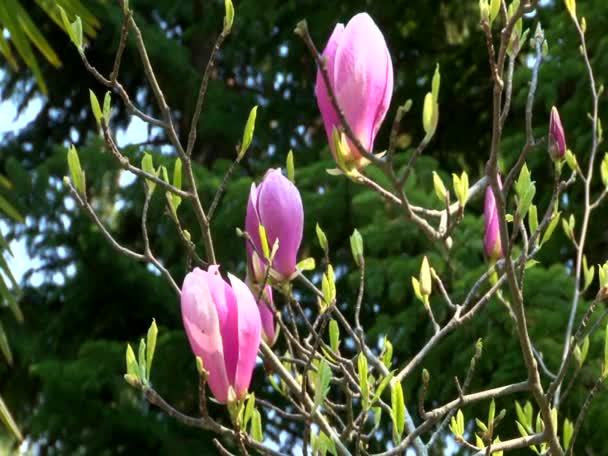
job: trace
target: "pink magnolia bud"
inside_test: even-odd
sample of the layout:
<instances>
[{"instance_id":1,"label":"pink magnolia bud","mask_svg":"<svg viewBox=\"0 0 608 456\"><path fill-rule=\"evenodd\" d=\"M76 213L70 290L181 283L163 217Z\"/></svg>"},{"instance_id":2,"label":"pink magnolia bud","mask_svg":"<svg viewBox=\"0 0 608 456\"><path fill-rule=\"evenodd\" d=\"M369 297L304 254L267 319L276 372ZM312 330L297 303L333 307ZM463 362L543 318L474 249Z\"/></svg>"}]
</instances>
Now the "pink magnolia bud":
<instances>
[{"instance_id":1,"label":"pink magnolia bud","mask_svg":"<svg viewBox=\"0 0 608 456\"><path fill-rule=\"evenodd\" d=\"M262 327L262 338L269 346L273 345L277 336L272 309L273 305L273 295L272 288L269 284L264 287L264 291L260 296L260 288L252 282L249 275L246 277L246 283L256 299L259 295L261 299L257 302L260 315Z\"/></svg>"},{"instance_id":2,"label":"pink magnolia bud","mask_svg":"<svg viewBox=\"0 0 608 456\"><path fill-rule=\"evenodd\" d=\"M495 197L489 184L486 188L485 198L484 213L485 230L484 237L484 249L487 257L492 260L496 260L502 258L503 254L499 230L498 215ZM498 176L498 180L499 188L502 188L502 184L500 176Z\"/></svg>"},{"instance_id":3,"label":"pink magnolia bud","mask_svg":"<svg viewBox=\"0 0 608 456\"><path fill-rule=\"evenodd\" d=\"M185 277L182 287L181 300L181 310L184 327L193 352L203 360L204 368L209 372L208 383L215 398L221 403L227 402L233 395L237 399L241 399L246 395L251 379L261 338L261 319L255 300L248 288L241 280L229 274L230 285L222 279L217 266L213 265L205 271L197 267Z\"/></svg>"},{"instance_id":4,"label":"pink magnolia bud","mask_svg":"<svg viewBox=\"0 0 608 456\"><path fill-rule=\"evenodd\" d=\"M548 149L553 161L561 160L565 157L566 151L566 144L565 135L557 107L553 106L551 111L549 127Z\"/></svg>"},{"instance_id":5,"label":"pink magnolia bud","mask_svg":"<svg viewBox=\"0 0 608 456\"><path fill-rule=\"evenodd\" d=\"M360 13L351 18L347 25L337 24L323 52L323 56L326 60L329 80L339 106L354 134L368 151L372 152L374 140L389 107L393 89L393 70L391 58L382 33L372 19L367 13ZM321 113L332 153L336 160L336 153L332 133L335 127L340 129L340 122L331 102L321 71L317 70L315 90L318 106ZM343 160L358 167L365 165L367 161L360 155L355 146L348 141L348 150Z\"/></svg>"},{"instance_id":6,"label":"pink magnolia bud","mask_svg":"<svg viewBox=\"0 0 608 456\"><path fill-rule=\"evenodd\" d=\"M278 238L278 249L272 263L272 277L280 281L287 280L296 272L296 261L303 234L303 210L302 201L298 190L293 183L283 176L280 169L270 169L258 187L252 184L247 209L245 228L254 245L247 241L246 244L249 270L253 283L263 283L267 262L263 257L263 252L259 232L259 224L264 225L270 250Z\"/></svg>"}]
</instances>

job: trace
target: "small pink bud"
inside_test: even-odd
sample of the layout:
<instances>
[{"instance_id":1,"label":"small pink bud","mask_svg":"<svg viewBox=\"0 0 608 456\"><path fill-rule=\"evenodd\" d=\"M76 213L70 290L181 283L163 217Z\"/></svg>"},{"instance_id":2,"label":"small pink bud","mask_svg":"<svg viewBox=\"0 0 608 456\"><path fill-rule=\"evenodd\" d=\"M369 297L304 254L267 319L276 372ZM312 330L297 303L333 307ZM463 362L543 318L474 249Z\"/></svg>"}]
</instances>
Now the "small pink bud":
<instances>
[{"instance_id":1,"label":"small pink bud","mask_svg":"<svg viewBox=\"0 0 608 456\"><path fill-rule=\"evenodd\" d=\"M495 261L502 258L503 254L500 236L497 210L495 197L489 184L486 188L484 210L485 233L484 234L484 248L486 256L490 259ZM498 176L498 180L499 188L502 188L502 184L500 176Z\"/></svg>"},{"instance_id":2,"label":"small pink bud","mask_svg":"<svg viewBox=\"0 0 608 456\"><path fill-rule=\"evenodd\" d=\"M218 402L226 403L232 394L237 399L242 399L247 393L255 364L261 338L261 318L254 298L245 284L237 278L229 274L230 284L223 280L216 265L212 265L205 271L197 267L185 277L181 292L181 310L184 327L194 355L202 359L205 370L209 372L208 383L212 393Z\"/></svg>"},{"instance_id":3,"label":"small pink bud","mask_svg":"<svg viewBox=\"0 0 608 456\"><path fill-rule=\"evenodd\" d=\"M328 74L330 83L338 103L344 114L346 120L354 134L368 151L372 151L375 138L389 107L393 89L393 70L391 58L383 35L368 13L360 13L351 18L347 25L337 24L323 52L323 56L326 60ZM338 152L334 150L333 129L341 127L338 115L331 102L321 71L317 70L315 91L318 106L322 116L331 151L335 159ZM358 152L355 145L347 141L349 147L343 161L354 164L358 168L368 162Z\"/></svg>"},{"instance_id":4,"label":"small pink bud","mask_svg":"<svg viewBox=\"0 0 608 456\"><path fill-rule=\"evenodd\" d=\"M247 240L246 244L249 272L254 283L262 283L265 277L265 271L267 263L263 253L259 232L259 224L263 225L265 229L270 250L278 238L278 249L271 264L277 280L288 280L296 271L296 261L303 234L303 207L299 191L292 182L282 175L280 169L270 169L258 187L252 184L248 204L246 218L246 230L254 245Z\"/></svg>"},{"instance_id":5,"label":"small pink bud","mask_svg":"<svg viewBox=\"0 0 608 456\"><path fill-rule=\"evenodd\" d=\"M262 339L270 346L272 346L276 340L277 333L274 321L274 316L272 311L273 305L273 295L272 288L269 284L264 287L264 291L260 295L260 287L251 282L249 274L245 282L250 289L255 298L260 297L259 301L257 302L261 320L262 328Z\"/></svg>"},{"instance_id":6,"label":"small pink bud","mask_svg":"<svg viewBox=\"0 0 608 456\"><path fill-rule=\"evenodd\" d=\"M556 161L561 160L565 157L566 151L566 144L565 135L559 113L556 107L554 105L551 110L549 128L548 148L551 158Z\"/></svg>"}]
</instances>

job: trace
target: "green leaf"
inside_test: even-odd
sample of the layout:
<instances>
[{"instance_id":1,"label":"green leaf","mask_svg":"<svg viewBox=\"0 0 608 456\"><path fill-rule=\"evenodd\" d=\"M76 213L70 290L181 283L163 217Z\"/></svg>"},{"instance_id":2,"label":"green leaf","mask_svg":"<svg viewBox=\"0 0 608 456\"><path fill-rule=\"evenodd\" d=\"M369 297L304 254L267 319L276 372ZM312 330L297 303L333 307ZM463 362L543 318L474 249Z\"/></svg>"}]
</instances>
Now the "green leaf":
<instances>
[{"instance_id":1,"label":"green leaf","mask_svg":"<svg viewBox=\"0 0 608 456\"><path fill-rule=\"evenodd\" d=\"M145 385L147 379L146 374L147 370L146 363L146 346L145 342L143 338L141 338L140 341L138 353L139 377Z\"/></svg>"},{"instance_id":2,"label":"green leaf","mask_svg":"<svg viewBox=\"0 0 608 456\"><path fill-rule=\"evenodd\" d=\"M241 160L247 151L252 141L254 133L255 128L255 124L258 106L256 104L251 110L249 114L243 134L242 140L240 148L238 155L237 160Z\"/></svg>"},{"instance_id":3,"label":"green leaf","mask_svg":"<svg viewBox=\"0 0 608 456\"><path fill-rule=\"evenodd\" d=\"M581 363L584 363L587 357L589 350L590 343L589 336L587 336L583 341L582 347L581 350Z\"/></svg>"},{"instance_id":4,"label":"green leaf","mask_svg":"<svg viewBox=\"0 0 608 456\"><path fill-rule=\"evenodd\" d=\"M394 377L394 372L390 372L388 376L385 377L377 387L375 391L374 395L371 401L371 405L377 402L386 388Z\"/></svg>"},{"instance_id":5,"label":"green leaf","mask_svg":"<svg viewBox=\"0 0 608 456\"><path fill-rule=\"evenodd\" d=\"M158 176L160 169L156 171L154 169L153 162L153 158L150 154L146 152L143 157L141 164L142 170L150 174ZM156 185L156 183L148 179L145 179L146 190L150 192L154 192Z\"/></svg>"},{"instance_id":6,"label":"green leaf","mask_svg":"<svg viewBox=\"0 0 608 456\"><path fill-rule=\"evenodd\" d=\"M389 339L385 336L384 341L384 345L382 353L382 361L385 366L390 369L390 367L392 362L393 350L393 346Z\"/></svg>"},{"instance_id":7,"label":"green leaf","mask_svg":"<svg viewBox=\"0 0 608 456\"><path fill-rule=\"evenodd\" d=\"M429 296L432 291L432 281L429 262L427 256L424 256L421 265L419 276L419 283L420 293L424 296Z\"/></svg>"},{"instance_id":8,"label":"green leaf","mask_svg":"<svg viewBox=\"0 0 608 456\"><path fill-rule=\"evenodd\" d=\"M5 332L4 327L0 321L0 350L3 354L8 364L12 366L13 360L12 353L9 345L7 337Z\"/></svg>"},{"instance_id":9,"label":"green leaf","mask_svg":"<svg viewBox=\"0 0 608 456\"><path fill-rule=\"evenodd\" d=\"M151 367L155 352L158 329L155 320L153 319L147 333L146 346L146 379L149 380L150 376Z\"/></svg>"},{"instance_id":10,"label":"green leaf","mask_svg":"<svg viewBox=\"0 0 608 456\"><path fill-rule=\"evenodd\" d=\"M490 24L492 24L498 15L500 8L501 0L490 0L490 15L489 20L490 18Z\"/></svg>"},{"instance_id":11,"label":"green leaf","mask_svg":"<svg viewBox=\"0 0 608 456\"><path fill-rule=\"evenodd\" d=\"M432 95L433 99L437 104L438 100L440 84L440 67L438 63L437 62L435 71L432 80Z\"/></svg>"},{"instance_id":12,"label":"green leaf","mask_svg":"<svg viewBox=\"0 0 608 456\"><path fill-rule=\"evenodd\" d=\"M382 408L380 407L376 407L372 408L374 419L374 429L378 428L379 424L380 425L382 414Z\"/></svg>"},{"instance_id":13,"label":"green leaf","mask_svg":"<svg viewBox=\"0 0 608 456\"><path fill-rule=\"evenodd\" d=\"M563 424L563 440L562 438L564 449L568 449L570 445L571 440L573 433L573 425L571 421L567 418L565 418Z\"/></svg>"},{"instance_id":14,"label":"green leaf","mask_svg":"<svg viewBox=\"0 0 608 456\"><path fill-rule=\"evenodd\" d=\"M231 33L230 32L233 24L235 12L232 0L225 0L225 12L223 29L225 34Z\"/></svg>"},{"instance_id":15,"label":"green leaf","mask_svg":"<svg viewBox=\"0 0 608 456\"><path fill-rule=\"evenodd\" d=\"M130 344L128 343L126 353L126 366L127 374L133 375L139 379L140 375L139 374L139 367L137 362L135 356L134 352Z\"/></svg>"},{"instance_id":16,"label":"green leaf","mask_svg":"<svg viewBox=\"0 0 608 456\"><path fill-rule=\"evenodd\" d=\"M101 125L101 121L102 113L100 105L98 100L97 97L93 91L89 89L90 101L91 107L96 121L99 127Z\"/></svg>"},{"instance_id":17,"label":"green leaf","mask_svg":"<svg viewBox=\"0 0 608 456\"><path fill-rule=\"evenodd\" d=\"M488 432L488 428L484 422L477 418L475 418L476 423L478 427L482 432L486 433Z\"/></svg>"},{"instance_id":18,"label":"green leaf","mask_svg":"<svg viewBox=\"0 0 608 456\"><path fill-rule=\"evenodd\" d=\"M314 270L316 266L316 263L314 259L315 258L309 257L302 260L296 264L296 269L300 270L301 271L307 271Z\"/></svg>"},{"instance_id":19,"label":"green leaf","mask_svg":"<svg viewBox=\"0 0 608 456\"><path fill-rule=\"evenodd\" d=\"M293 150L290 149L290 150L287 156L286 162L287 176L290 181L294 183L295 183L295 172L294 159Z\"/></svg>"},{"instance_id":20,"label":"green leaf","mask_svg":"<svg viewBox=\"0 0 608 456\"><path fill-rule=\"evenodd\" d=\"M328 254L328 243L327 238L324 232L321 228L317 222L316 227L316 232L319 243L319 244L323 250L326 255Z\"/></svg>"},{"instance_id":21,"label":"green leaf","mask_svg":"<svg viewBox=\"0 0 608 456\"><path fill-rule=\"evenodd\" d=\"M537 209L536 205L532 204L531 204L529 208L528 217L528 223L530 232L530 236L535 232L538 227L538 218Z\"/></svg>"},{"instance_id":22,"label":"green leaf","mask_svg":"<svg viewBox=\"0 0 608 456\"><path fill-rule=\"evenodd\" d=\"M108 121L109 123L111 112L111 92L107 91L104 96L103 109L103 116L107 124Z\"/></svg>"},{"instance_id":23,"label":"green leaf","mask_svg":"<svg viewBox=\"0 0 608 456\"><path fill-rule=\"evenodd\" d=\"M263 254L265 259L268 259L270 256L270 250L265 228L261 223L258 228L259 230L260 243L261 243Z\"/></svg>"},{"instance_id":24,"label":"green leaf","mask_svg":"<svg viewBox=\"0 0 608 456\"><path fill-rule=\"evenodd\" d=\"M356 264L361 267L363 256L363 240L361 235L357 229L355 229L350 237L350 241L351 251Z\"/></svg>"},{"instance_id":25,"label":"green leaf","mask_svg":"<svg viewBox=\"0 0 608 456\"><path fill-rule=\"evenodd\" d=\"M253 412L255 409L255 393L253 392L248 395L248 396L244 410L242 424L240 425L244 428L246 428L252 416Z\"/></svg>"},{"instance_id":26,"label":"green leaf","mask_svg":"<svg viewBox=\"0 0 608 456\"><path fill-rule=\"evenodd\" d=\"M443 204L445 203L445 199L446 197L447 191L443 182L439 175L434 171L433 172L433 182L435 193L440 202Z\"/></svg>"},{"instance_id":27,"label":"green leaf","mask_svg":"<svg viewBox=\"0 0 608 456\"><path fill-rule=\"evenodd\" d=\"M574 20L576 20L576 0L564 0L565 2L566 7L569 13Z\"/></svg>"},{"instance_id":28,"label":"green leaf","mask_svg":"<svg viewBox=\"0 0 608 456\"><path fill-rule=\"evenodd\" d=\"M422 302L424 302L424 299L420 289L420 284L419 280L415 277L411 277L412 286L414 290L415 296Z\"/></svg>"},{"instance_id":29,"label":"green leaf","mask_svg":"<svg viewBox=\"0 0 608 456\"><path fill-rule=\"evenodd\" d=\"M434 128L437 127L433 125L433 121L435 106L435 104L432 93L428 92L424 98L423 111L423 128L428 138L434 133Z\"/></svg>"},{"instance_id":30,"label":"green leaf","mask_svg":"<svg viewBox=\"0 0 608 456\"><path fill-rule=\"evenodd\" d=\"M495 402L493 398L492 400L489 407L488 420L488 425L493 427L493 425L495 417Z\"/></svg>"},{"instance_id":31,"label":"green leaf","mask_svg":"<svg viewBox=\"0 0 608 456\"><path fill-rule=\"evenodd\" d=\"M251 424L251 435L254 440L258 442L262 442L264 440L262 428L262 421L260 412L255 408L252 413Z\"/></svg>"},{"instance_id":32,"label":"green leaf","mask_svg":"<svg viewBox=\"0 0 608 456\"><path fill-rule=\"evenodd\" d=\"M552 218L543 235L542 240L540 246L544 245L547 241L549 241L559 221L561 212L556 212L558 213L554 214Z\"/></svg>"},{"instance_id":33,"label":"green leaf","mask_svg":"<svg viewBox=\"0 0 608 456\"><path fill-rule=\"evenodd\" d=\"M74 145L71 145L68 150L67 157L68 165L72 180L73 184L76 189L81 195L85 196L85 187L84 174L81 167L77 151Z\"/></svg>"},{"instance_id":34,"label":"green leaf","mask_svg":"<svg viewBox=\"0 0 608 456\"><path fill-rule=\"evenodd\" d=\"M18 441L22 441L23 437L18 427L6 405L0 396L0 419L11 433L15 436Z\"/></svg>"},{"instance_id":35,"label":"green leaf","mask_svg":"<svg viewBox=\"0 0 608 456\"><path fill-rule=\"evenodd\" d=\"M330 384L332 377L332 373L328 363L325 359L322 359L319 364L315 383L314 406L315 409L321 405L325 399L329 391Z\"/></svg>"},{"instance_id":36,"label":"green leaf","mask_svg":"<svg viewBox=\"0 0 608 456\"><path fill-rule=\"evenodd\" d=\"M334 353L339 353L340 336L340 332L338 323L332 318L329 323L329 327L330 347Z\"/></svg>"},{"instance_id":37,"label":"green leaf","mask_svg":"<svg viewBox=\"0 0 608 456\"><path fill-rule=\"evenodd\" d=\"M362 407L364 410L368 410L369 406L369 396L368 373L368 364L366 356L361 351L358 356L358 368L359 386L361 391Z\"/></svg>"},{"instance_id":38,"label":"green leaf","mask_svg":"<svg viewBox=\"0 0 608 456\"><path fill-rule=\"evenodd\" d=\"M24 223L24 219L22 215L15 209L13 205L6 200L1 194L0 197L0 212L2 212L6 215L14 220L19 223Z\"/></svg>"},{"instance_id":39,"label":"green leaf","mask_svg":"<svg viewBox=\"0 0 608 456\"><path fill-rule=\"evenodd\" d=\"M583 266L584 282L584 286L582 291L585 291L589 286L592 282L594 277L595 272L595 268L594 265L588 266L587 262L586 255L583 255Z\"/></svg>"},{"instance_id":40,"label":"green leaf","mask_svg":"<svg viewBox=\"0 0 608 456\"><path fill-rule=\"evenodd\" d=\"M401 382L394 382L391 389L391 405L393 428L393 438L396 443L401 440L405 425L405 403Z\"/></svg>"}]
</instances>

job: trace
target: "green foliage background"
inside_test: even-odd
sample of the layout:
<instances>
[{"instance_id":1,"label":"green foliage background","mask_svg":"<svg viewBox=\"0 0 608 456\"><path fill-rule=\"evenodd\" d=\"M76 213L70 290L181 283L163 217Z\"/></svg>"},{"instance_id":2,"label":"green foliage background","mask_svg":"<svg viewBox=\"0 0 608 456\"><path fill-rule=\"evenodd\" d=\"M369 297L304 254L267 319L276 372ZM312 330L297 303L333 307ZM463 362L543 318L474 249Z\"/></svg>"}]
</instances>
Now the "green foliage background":
<instances>
[{"instance_id":1,"label":"green foliage background","mask_svg":"<svg viewBox=\"0 0 608 456\"><path fill-rule=\"evenodd\" d=\"M448 254L436 248L396 210L370 191L324 172L333 166L313 94L315 69L308 52L292 31L297 21L306 18L317 45L322 48L336 22L345 22L358 11L368 11L384 32L395 66L395 91L390 115L375 144L379 151L385 147L392 113L409 97L415 105L404 121L397 159L404 163L423 134L421 120L422 101L437 61L441 66L440 122L435 140L418 162L406 188L413 204L436 205L430 176L434 169L449 183L451 172L466 170L473 180L482 175L489 148L491 90L485 43L478 26L477 1L351 1L347 2L244 0L237 3L234 30L220 52L198 128L199 141L194 152L202 198L208 205L234 155L250 107L260 104L254 144L228 188L212 227L221 269L245 276L244 248L234 229L243 226L248 186L270 167L282 167L289 148L295 150L296 180L304 201L306 226L300 257L323 256L313 233L317 221L327 233L338 275L338 297L345 312L350 313L359 276L350 256L348 237L354 228L361 230L366 248L367 280L363 319L371 344L387 335L395 346L395 362L406 362L433 332L425 312L413 295L409 278L417 273L422 255L427 255L458 301L486 268L482 251L481 199L472 202L454 237L454 247ZM34 97L43 100L42 108L35 120L16 134L7 134L0 140L0 170L14 183L18 210L27 215L26 225L13 225L11 235L26 241L29 253L41 258L42 285L32 287L25 276L21 302L26 324L6 328L14 351L14 366L0 365L0 390L32 448L44 454L207 454L215 452L208 434L181 426L152 408L122 380L125 344L144 334L152 318L159 322L160 334L152 380L158 391L184 412L197 413L196 367L182 330L178 301L162 278L144 266L117 255L68 196L61 180L66 173L66 146L71 142L78 146L91 200L118 239L141 251L140 220L144 189L139 181L123 185L115 162L103 149L89 105L89 88L101 96L105 90L87 73L66 34L35 8L30 13L62 60L60 69L39 58L49 95L43 99L32 72L1 61L0 95L24 108ZM130 0L156 72L178 122L180 138L186 139L200 79L210 49L222 25L223 1ZM545 136L551 105L559 106L569 145L583 164L590 143L589 90L575 32L561 1L548 1L524 24L533 30L540 18L549 42L550 55L541 68L535 107L535 135ZM453 376L463 379L477 339L484 338L484 353L471 389L524 380L525 373L512 323L504 306L496 300L475 320L460 329L430 353L424 364L431 374L430 398L435 406L457 396ZM572 291L572 251L560 229L538 258L541 264L526 273L525 302L532 338L550 366L557 367ZM86 51L89 60L105 73L110 73L122 18L117 1L87 0L82 2L102 23ZM157 191L150 213L152 246L179 282L187 271L186 256ZM523 112L530 72L526 50L515 66L513 115L505 130L502 168L509 168L524 142ZM588 0L577 7L587 20L592 63L601 80L608 70L608 7L604 0ZM132 41L128 42L119 80L145 112L159 115ZM602 394L593 404L576 453L603 454L608 401ZM598 372L602 333L591 341L591 360L561 410L573 420ZM532 152L528 162L537 183L537 205L545 210L552 185L551 164L543 147ZM149 145L132 145L124 152L137 164L146 150L155 152L155 162L171 163L171 150L163 133L152 128ZM601 207L591 228L587 256L592 265L606 261L605 209ZM274 416L264 416L266 435L275 438L284 431L283 450L292 449L299 429L287 427ZM499 431L503 440L517 435L513 402L507 398L496 405L509 411ZM580 215L581 188L575 186L560 202L562 212ZM112 128L125 128L131 120L114 95ZM415 372L405 384L406 399L414 413L419 374ZM257 396L273 396L260 366L253 379ZM182 219L198 242L194 215L180 208ZM441 300L431 299L439 321L450 317ZM467 418L487 413L484 405L464 411ZM216 413L227 421L226 412L217 407ZM312 296L302 300L312 308ZM444 454L441 441L435 454Z\"/></svg>"}]
</instances>

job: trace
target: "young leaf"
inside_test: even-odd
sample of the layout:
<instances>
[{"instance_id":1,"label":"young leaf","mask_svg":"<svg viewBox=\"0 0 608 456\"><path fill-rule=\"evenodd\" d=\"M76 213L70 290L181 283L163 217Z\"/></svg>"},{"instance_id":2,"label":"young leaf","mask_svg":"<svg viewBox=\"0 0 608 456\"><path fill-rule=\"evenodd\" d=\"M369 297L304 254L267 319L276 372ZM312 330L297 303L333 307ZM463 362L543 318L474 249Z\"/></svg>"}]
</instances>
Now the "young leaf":
<instances>
[{"instance_id":1,"label":"young leaf","mask_svg":"<svg viewBox=\"0 0 608 456\"><path fill-rule=\"evenodd\" d=\"M109 121L111 113L111 95L110 91L107 91L104 96L103 109L102 113L106 123Z\"/></svg>"},{"instance_id":2,"label":"young leaf","mask_svg":"<svg viewBox=\"0 0 608 456\"><path fill-rule=\"evenodd\" d=\"M264 226L260 224L258 228L259 230L259 235L263 253L264 257L264 258L268 259L270 256L270 250L267 237L265 228Z\"/></svg>"},{"instance_id":3,"label":"young leaf","mask_svg":"<svg viewBox=\"0 0 608 456\"><path fill-rule=\"evenodd\" d=\"M405 424L405 405L403 392L401 382L396 382L392 384L391 395L391 404L393 427L393 437L396 443L400 440L404 430Z\"/></svg>"},{"instance_id":4,"label":"young leaf","mask_svg":"<svg viewBox=\"0 0 608 456\"><path fill-rule=\"evenodd\" d=\"M551 237L559 221L561 212L558 212L553 215L551 220L543 235L541 242L541 246L545 244Z\"/></svg>"},{"instance_id":5,"label":"young leaf","mask_svg":"<svg viewBox=\"0 0 608 456\"><path fill-rule=\"evenodd\" d=\"M130 344L128 344L126 351L126 364L127 374L133 375L139 379L139 367L136 360L134 352Z\"/></svg>"},{"instance_id":6,"label":"young leaf","mask_svg":"<svg viewBox=\"0 0 608 456\"><path fill-rule=\"evenodd\" d=\"M102 113L101 108L98 100L97 97L93 91L89 89L90 101L91 107L96 121L99 126L100 124Z\"/></svg>"},{"instance_id":7,"label":"young leaf","mask_svg":"<svg viewBox=\"0 0 608 456\"><path fill-rule=\"evenodd\" d=\"M147 333L146 346L146 379L149 380L150 376L151 367L155 352L158 329L154 319L153 319L152 323L149 328Z\"/></svg>"},{"instance_id":8,"label":"young leaf","mask_svg":"<svg viewBox=\"0 0 608 456\"><path fill-rule=\"evenodd\" d=\"M392 344L385 335L384 341L384 345L381 357L382 357L382 361L385 366L386 366L389 370L391 365L393 352L393 348Z\"/></svg>"},{"instance_id":9,"label":"young leaf","mask_svg":"<svg viewBox=\"0 0 608 456\"><path fill-rule=\"evenodd\" d=\"M67 156L68 166L72 180L74 186L79 193L84 196L86 194L84 173L81 167L77 151L74 145L71 145L68 151Z\"/></svg>"},{"instance_id":10,"label":"young leaf","mask_svg":"<svg viewBox=\"0 0 608 456\"><path fill-rule=\"evenodd\" d=\"M362 236L356 228L350 237L350 241L351 251L354 259L357 265L361 268L361 264L363 257L363 243Z\"/></svg>"},{"instance_id":11,"label":"young leaf","mask_svg":"<svg viewBox=\"0 0 608 456\"><path fill-rule=\"evenodd\" d=\"M316 263L314 259L315 258L309 257L302 260L296 264L296 269L300 270L301 271L307 271L314 270L316 266Z\"/></svg>"},{"instance_id":12,"label":"young leaf","mask_svg":"<svg viewBox=\"0 0 608 456\"><path fill-rule=\"evenodd\" d=\"M332 318L329 323L330 346L333 352L339 353L340 333L339 326L337 322Z\"/></svg>"},{"instance_id":13,"label":"young leaf","mask_svg":"<svg viewBox=\"0 0 608 456\"><path fill-rule=\"evenodd\" d=\"M569 448L573 432L573 425L571 421L567 418L565 418L563 424L563 437L562 442L563 440L563 446L566 451Z\"/></svg>"},{"instance_id":14,"label":"young leaf","mask_svg":"<svg viewBox=\"0 0 608 456\"><path fill-rule=\"evenodd\" d=\"M531 204L529 208L528 215L528 223L530 232L530 236L535 232L538 226L538 220L537 209L536 205L532 204Z\"/></svg>"},{"instance_id":15,"label":"young leaf","mask_svg":"<svg viewBox=\"0 0 608 456\"><path fill-rule=\"evenodd\" d=\"M146 363L146 344L143 338L141 338L140 341L138 355L139 374L139 378L145 382L147 379L146 374L147 370Z\"/></svg>"},{"instance_id":16,"label":"young leaf","mask_svg":"<svg viewBox=\"0 0 608 456\"><path fill-rule=\"evenodd\" d=\"M252 414L255 408L255 393L251 392L248 396L244 410L243 417L241 425L244 428L246 428L248 423L252 416Z\"/></svg>"},{"instance_id":17,"label":"young leaf","mask_svg":"<svg viewBox=\"0 0 608 456\"><path fill-rule=\"evenodd\" d=\"M258 442L262 442L263 440L262 421L260 412L256 409L254 409L252 414L251 423L251 436L254 440Z\"/></svg>"},{"instance_id":18,"label":"young leaf","mask_svg":"<svg viewBox=\"0 0 608 456\"><path fill-rule=\"evenodd\" d=\"M324 232L321 228L317 222L316 227L316 232L319 243L319 244L323 250L326 255L328 254L328 243L327 238Z\"/></svg>"},{"instance_id":19,"label":"young leaf","mask_svg":"<svg viewBox=\"0 0 608 456\"><path fill-rule=\"evenodd\" d=\"M434 171L433 172L433 182L435 193L437 197L441 203L445 203L445 199L446 197L447 191L443 182L440 176Z\"/></svg>"},{"instance_id":20,"label":"young leaf","mask_svg":"<svg viewBox=\"0 0 608 456\"><path fill-rule=\"evenodd\" d=\"M366 356L361 351L358 356L358 369L359 385L361 392L362 404L362 408L366 411L369 407L369 397L368 374L368 364Z\"/></svg>"},{"instance_id":21,"label":"young leaf","mask_svg":"<svg viewBox=\"0 0 608 456\"><path fill-rule=\"evenodd\" d=\"M230 32L233 24L235 12L232 0L225 0L225 12L223 30L225 34L231 33Z\"/></svg>"},{"instance_id":22,"label":"young leaf","mask_svg":"<svg viewBox=\"0 0 608 456\"><path fill-rule=\"evenodd\" d=\"M499 0L491 0L490 3L490 10L489 15L490 23L491 25L498 15L500 8L501 1Z\"/></svg>"},{"instance_id":23,"label":"young leaf","mask_svg":"<svg viewBox=\"0 0 608 456\"><path fill-rule=\"evenodd\" d=\"M241 160L252 142L255 126L257 111L258 106L256 104L251 110L243 133L243 137L238 155L237 160Z\"/></svg>"},{"instance_id":24,"label":"young leaf","mask_svg":"<svg viewBox=\"0 0 608 456\"><path fill-rule=\"evenodd\" d=\"M287 156L286 162L287 176L290 181L294 183L295 183L295 170L294 161L293 150L290 150Z\"/></svg>"},{"instance_id":25,"label":"young leaf","mask_svg":"<svg viewBox=\"0 0 608 456\"><path fill-rule=\"evenodd\" d=\"M329 391L330 384L332 377L332 373L330 368L326 360L322 359L318 367L318 372L316 378L315 384L314 407L315 409L322 404L326 397Z\"/></svg>"}]
</instances>

